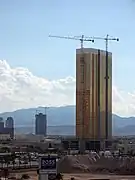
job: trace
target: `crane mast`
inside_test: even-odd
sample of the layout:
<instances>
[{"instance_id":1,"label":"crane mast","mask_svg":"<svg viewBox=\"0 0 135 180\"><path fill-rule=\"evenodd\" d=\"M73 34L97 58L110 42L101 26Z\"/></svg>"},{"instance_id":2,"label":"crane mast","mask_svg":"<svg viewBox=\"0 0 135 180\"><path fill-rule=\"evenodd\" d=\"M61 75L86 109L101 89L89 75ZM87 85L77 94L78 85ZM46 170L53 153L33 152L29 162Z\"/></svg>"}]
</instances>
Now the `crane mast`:
<instances>
[{"instance_id":1,"label":"crane mast","mask_svg":"<svg viewBox=\"0 0 135 180\"><path fill-rule=\"evenodd\" d=\"M108 139L108 78L109 80L108 71L108 41L119 41L119 39L117 38L109 38L109 37L108 33L105 39L106 45L106 74L105 78L106 82L106 96L105 94L106 98L106 139Z\"/></svg>"},{"instance_id":2,"label":"crane mast","mask_svg":"<svg viewBox=\"0 0 135 180\"><path fill-rule=\"evenodd\" d=\"M108 33L106 36L107 37L101 38L103 37L93 37L94 41L95 39L98 40L104 40L105 41L106 51L106 70L105 74L106 74L104 78L105 78L106 84L105 97L106 109L105 107L106 111L105 116L106 125L105 130L106 128L106 139L108 139L108 82L109 78L108 73L108 42L111 41L119 41L119 38L109 37Z\"/></svg>"}]
</instances>

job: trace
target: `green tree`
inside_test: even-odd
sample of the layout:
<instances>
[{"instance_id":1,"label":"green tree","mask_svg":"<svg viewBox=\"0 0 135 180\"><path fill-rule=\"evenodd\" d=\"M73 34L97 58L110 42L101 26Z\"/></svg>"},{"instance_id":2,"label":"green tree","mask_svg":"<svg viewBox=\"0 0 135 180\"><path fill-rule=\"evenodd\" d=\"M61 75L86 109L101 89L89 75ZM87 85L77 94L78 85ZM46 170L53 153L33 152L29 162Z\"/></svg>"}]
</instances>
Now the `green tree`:
<instances>
[{"instance_id":1,"label":"green tree","mask_svg":"<svg viewBox=\"0 0 135 180\"><path fill-rule=\"evenodd\" d=\"M10 152L10 148L6 147L1 147L0 152L3 153L9 153Z\"/></svg>"},{"instance_id":2,"label":"green tree","mask_svg":"<svg viewBox=\"0 0 135 180\"><path fill-rule=\"evenodd\" d=\"M21 154L20 152L18 157L19 165L20 166L18 166L20 170L21 158Z\"/></svg>"},{"instance_id":3,"label":"green tree","mask_svg":"<svg viewBox=\"0 0 135 180\"><path fill-rule=\"evenodd\" d=\"M2 169L3 167L4 160L3 156L0 156L0 162Z\"/></svg>"},{"instance_id":4,"label":"green tree","mask_svg":"<svg viewBox=\"0 0 135 180\"><path fill-rule=\"evenodd\" d=\"M7 168L10 163L11 157L12 156L6 155L4 157L4 162L7 166Z\"/></svg>"},{"instance_id":5,"label":"green tree","mask_svg":"<svg viewBox=\"0 0 135 180\"><path fill-rule=\"evenodd\" d=\"M11 156L11 160L13 167L14 170L16 156L15 153L12 153Z\"/></svg>"},{"instance_id":6,"label":"green tree","mask_svg":"<svg viewBox=\"0 0 135 180\"><path fill-rule=\"evenodd\" d=\"M26 165L28 164L28 159L25 155L23 158L23 159L25 167L26 169Z\"/></svg>"},{"instance_id":7,"label":"green tree","mask_svg":"<svg viewBox=\"0 0 135 180\"><path fill-rule=\"evenodd\" d=\"M21 178L21 180L28 179L31 177L27 174L23 174Z\"/></svg>"},{"instance_id":8,"label":"green tree","mask_svg":"<svg viewBox=\"0 0 135 180\"><path fill-rule=\"evenodd\" d=\"M6 168L4 168L3 171L3 177L6 179L4 180L8 179L9 173L8 169Z\"/></svg>"},{"instance_id":9,"label":"green tree","mask_svg":"<svg viewBox=\"0 0 135 180\"><path fill-rule=\"evenodd\" d=\"M47 148L52 148L52 144L50 143L49 142L49 147Z\"/></svg>"},{"instance_id":10,"label":"green tree","mask_svg":"<svg viewBox=\"0 0 135 180\"><path fill-rule=\"evenodd\" d=\"M28 158L30 166L31 169L31 162L32 158L31 160L31 155L32 154L28 153Z\"/></svg>"}]
</instances>

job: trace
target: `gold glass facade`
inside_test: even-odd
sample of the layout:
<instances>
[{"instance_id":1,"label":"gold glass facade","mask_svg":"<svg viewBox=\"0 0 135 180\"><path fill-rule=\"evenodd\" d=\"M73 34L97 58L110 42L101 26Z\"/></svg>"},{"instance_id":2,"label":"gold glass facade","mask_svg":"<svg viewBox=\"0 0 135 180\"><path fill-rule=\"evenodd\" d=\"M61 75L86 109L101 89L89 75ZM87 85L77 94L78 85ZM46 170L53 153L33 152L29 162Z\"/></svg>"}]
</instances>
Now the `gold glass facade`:
<instances>
[{"instance_id":1,"label":"gold glass facade","mask_svg":"<svg viewBox=\"0 0 135 180\"><path fill-rule=\"evenodd\" d=\"M76 52L76 135L79 139L80 138L99 139L106 138L106 83L106 52L102 50L93 49L89 48L83 48L83 54L81 49L77 49ZM111 138L112 134L112 54L108 52L108 77L109 75L108 84L108 134L108 138Z\"/></svg>"}]
</instances>

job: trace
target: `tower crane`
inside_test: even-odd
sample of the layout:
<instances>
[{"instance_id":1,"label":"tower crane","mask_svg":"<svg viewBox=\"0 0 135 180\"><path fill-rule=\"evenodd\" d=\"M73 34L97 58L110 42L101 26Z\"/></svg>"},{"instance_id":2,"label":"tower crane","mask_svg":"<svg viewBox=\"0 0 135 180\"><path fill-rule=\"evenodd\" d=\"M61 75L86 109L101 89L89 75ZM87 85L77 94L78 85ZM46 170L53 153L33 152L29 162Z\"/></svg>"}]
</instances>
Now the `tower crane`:
<instances>
[{"instance_id":1,"label":"tower crane","mask_svg":"<svg viewBox=\"0 0 135 180\"><path fill-rule=\"evenodd\" d=\"M108 33L105 38L104 36L103 38L101 37L93 37L94 40L97 40L95 39L100 40L104 40L106 44L106 73L105 77L106 83L106 95L105 93L106 101L105 99L106 105L106 113L105 117L106 121L106 139L108 139L108 78L109 80L108 71L108 42L111 41L119 41L119 38L109 37Z\"/></svg>"},{"instance_id":2,"label":"tower crane","mask_svg":"<svg viewBox=\"0 0 135 180\"><path fill-rule=\"evenodd\" d=\"M108 53L108 42L111 41L119 41L119 38L116 38L112 37L114 38L110 37L107 33L106 37L86 37L86 39L90 38L94 40L104 40L106 44L106 50Z\"/></svg>"},{"instance_id":3,"label":"tower crane","mask_svg":"<svg viewBox=\"0 0 135 180\"><path fill-rule=\"evenodd\" d=\"M94 43L94 39L89 37L86 37L83 35L79 37L80 36L72 36L74 37L68 36L59 36L49 35L49 37L55 38L59 38L71 40L79 40L81 44L81 49L83 49L83 45L84 41L90 42L90 41Z\"/></svg>"},{"instance_id":4,"label":"tower crane","mask_svg":"<svg viewBox=\"0 0 135 180\"><path fill-rule=\"evenodd\" d=\"M84 59L83 48L83 43L87 41L87 42L91 42L89 41L94 42L96 40L104 40L106 44L106 73L105 77L106 83L106 96L105 94L106 100L105 99L106 103L106 113L105 117L106 121L106 139L108 139L108 78L109 80L108 71L108 45L109 41L119 41L119 38L116 38L112 37L114 38L110 37L107 33L106 37L87 37L83 35L81 37L79 36L72 36L74 37L66 36L55 36L49 35L49 37L55 38L59 38L71 40L79 40L81 43L82 55L82 59ZM99 109L100 107L100 102L99 104ZM81 118L83 119L83 117ZM83 120L81 121L83 122Z\"/></svg>"},{"instance_id":5,"label":"tower crane","mask_svg":"<svg viewBox=\"0 0 135 180\"><path fill-rule=\"evenodd\" d=\"M84 65L85 65L84 59L83 46L84 42L90 42L94 43L94 39L89 37L85 37L84 35L80 36L71 36L73 37L69 36L59 36L49 35L49 37L54 38L58 38L70 40L79 40L81 44L81 60L83 63L82 67L83 69L84 74L85 72L84 68L85 69ZM83 117L81 117L82 123L82 129L81 138L79 138L80 140L80 152L82 152L83 153L85 149L84 140L83 141L84 135L84 116L85 118L84 113L85 113L84 110L85 112L84 106L85 108L85 100L84 93L82 93L82 104L81 102L82 108L82 112L81 116ZM83 81L83 92L85 91L85 87L84 80Z\"/></svg>"}]
</instances>

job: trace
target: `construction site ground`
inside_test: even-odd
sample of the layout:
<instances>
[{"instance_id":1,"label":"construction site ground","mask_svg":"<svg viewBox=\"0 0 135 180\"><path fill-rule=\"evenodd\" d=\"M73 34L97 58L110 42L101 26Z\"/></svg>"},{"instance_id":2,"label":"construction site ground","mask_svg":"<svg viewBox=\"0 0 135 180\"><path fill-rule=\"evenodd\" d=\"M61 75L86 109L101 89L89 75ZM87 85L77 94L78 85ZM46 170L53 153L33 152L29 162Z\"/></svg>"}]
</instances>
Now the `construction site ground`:
<instances>
[{"instance_id":1,"label":"construction site ground","mask_svg":"<svg viewBox=\"0 0 135 180\"><path fill-rule=\"evenodd\" d=\"M71 155L63 157L58 163L58 172L65 173L82 173L101 174L107 174L124 175L135 175L135 158L124 157L116 157L118 158L112 157L106 157L100 156L97 154L90 154L88 155Z\"/></svg>"},{"instance_id":2,"label":"construction site ground","mask_svg":"<svg viewBox=\"0 0 135 180\"><path fill-rule=\"evenodd\" d=\"M100 156L96 154L91 154L87 155L70 155L62 157L58 162L58 172L59 172L63 174L63 179L65 180L69 179L74 176L75 180L79 180L104 179L116 180L119 179L124 180L133 179L135 180L135 160L134 158L124 157L125 158L120 157L114 158L115 157L108 158ZM15 172L10 175L13 176L21 176L21 174L28 174L31 178L33 180L37 180L37 171L26 171L24 172Z\"/></svg>"},{"instance_id":3,"label":"construction site ground","mask_svg":"<svg viewBox=\"0 0 135 180\"><path fill-rule=\"evenodd\" d=\"M73 178L74 176L75 180L87 180L98 179L102 179L106 180L104 179L117 180L135 180L135 176L126 176L110 175L95 174L87 173L88 174L83 173L79 174L80 173L76 174L63 174L63 180L70 180L72 176ZM30 180L38 180L38 177L36 171L26 171L28 172L24 172L30 176ZM23 173L14 173L10 175L10 176L14 177L13 176L17 178L21 177L22 174L25 174Z\"/></svg>"}]
</instances>

